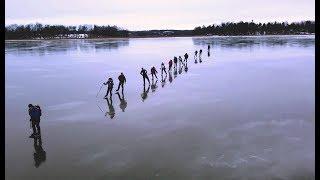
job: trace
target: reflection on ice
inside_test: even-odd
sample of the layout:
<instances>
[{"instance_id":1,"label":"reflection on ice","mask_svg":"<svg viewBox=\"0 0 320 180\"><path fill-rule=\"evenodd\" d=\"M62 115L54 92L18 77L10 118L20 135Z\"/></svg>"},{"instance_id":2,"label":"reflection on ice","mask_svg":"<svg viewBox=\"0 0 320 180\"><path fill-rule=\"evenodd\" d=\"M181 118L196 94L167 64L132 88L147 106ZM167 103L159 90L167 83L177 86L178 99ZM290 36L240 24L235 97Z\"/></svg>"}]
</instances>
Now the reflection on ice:
<instances>
[{"instance_id":1,"label":"reflection on ice","mask_svg":"<svg viewBox=\"0 0 320 180\"><path fill-rule=\"evenodd\" d=\"M148 86L146 91L146 85L144 85L143 88L143 92L141 94L142 102L143 102L147 99L150 87L150 84L147 85Z\"/></svg>"},{"instance_id":2,"label":"reflection on ice","mask_svg":"<svg viewBox=\"0 0 320 180\"><path fill-rule=\"evenodd\" d=\"M123 96L121 97L119 92L116 93L118 96L120 102L119 106L123 113L124 111L125 113L125 110L127 106L127 102L124 96L123 90L121 94Z\"/></svg>"},{"instance_id":3,"label":"reflection on ice","mask_svg":"<svg viewBox=\"0 0 320 180\"><path fill-rule=\"evenodd\" d=\"M69 40L41 40L19 41L5 41L5 53L15 54L19 55L27 54L42 55L58 53L65 53L71 51L90 51L94 50L99 51L104 51L108 50L117 49L121 47L129 45L129 39L114 39L106 40L96 39L98 40L92 39L88 39L82 40L84 39L78 40L80 39L73 40L67 39Z\"/></svg>"},{"instance_id":4,"label":"reflection on ice","mask_svg":"<svg viewBox=\"0 0 320 180\"><path fill-rule=\"evenodd\" d=\"M307 35L307 36L298 35L296 36L234 36L224 37L219 36L200 38L194 38L192 39L194 44L197 45L205 45L210 44L213 48L217 47L232 48L238 48L249 47L258 46L256 47L263 46L285 46L283 45L296 46L309 47L314 45L315 41L315 40L314 36ZM209 52L207 56L210 56Z\"/></svg>"}]
</instances>

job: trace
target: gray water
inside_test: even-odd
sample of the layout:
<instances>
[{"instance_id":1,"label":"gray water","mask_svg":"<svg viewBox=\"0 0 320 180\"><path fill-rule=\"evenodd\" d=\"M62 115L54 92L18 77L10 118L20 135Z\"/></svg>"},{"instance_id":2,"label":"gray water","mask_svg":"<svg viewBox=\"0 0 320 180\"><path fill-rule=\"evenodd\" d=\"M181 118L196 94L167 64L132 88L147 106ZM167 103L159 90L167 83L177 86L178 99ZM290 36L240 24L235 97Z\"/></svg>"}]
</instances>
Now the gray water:
<instances>
[{"instance_id":1,"label":"gray water","mask_svg":"<svg viewBox=\"0 0 320 180\"><path fill-rule=\"evenodd\" d=\"M22 41L5 41L5 179L173 179L315 179L315 169L315 107L315 55L314 36L266 36L262 37L204 37L119 39L83 40ZM162 61L166 63L175 56L183 55L186 51L189 55L188 70L171 74L172 83L167 76L166 81L161 83L161 74L155 88L144 93L142 78L139 73L143 66L149 71L152 65L159 68ZM35 158L34 139L29 138L30 131L27 107L28 103L39 104L42 108L41 131L42 147L46 154L45 158L39 159ZM112 94L112 105L103 98L106 92L105 86L96 98L100 86L109 76L115 80L114 92L118 84L117 76L123 71L127 78L124 95L127 105L121 105L117 94ZM203 49L202 62L194 63L194 50ZM112 119L108 113L110 105L115 109L115 114ZM211 44L210 58L207 53L207 44Z\"/></svg>"}]
</instances>

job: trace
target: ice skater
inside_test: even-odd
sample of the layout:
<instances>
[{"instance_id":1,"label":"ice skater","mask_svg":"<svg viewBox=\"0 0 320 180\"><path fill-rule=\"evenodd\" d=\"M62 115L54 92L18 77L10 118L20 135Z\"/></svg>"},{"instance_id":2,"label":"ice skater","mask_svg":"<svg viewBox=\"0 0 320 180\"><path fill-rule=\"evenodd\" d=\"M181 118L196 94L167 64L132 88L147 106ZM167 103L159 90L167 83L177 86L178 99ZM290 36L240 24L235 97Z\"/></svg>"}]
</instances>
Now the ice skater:
<instances>
[{"instance_id":1,"label":"ice skater","mask_svg":"<svg viewBox=\"0 0 320 180\"><path fill-rule=\"evenodd\" d=\"M107 85L107 92L105 96L104 95L105 100L110 92L110 98L112 95L112 91L114 83L113 84L113 79L111 78L109 78L107 82L106 82L102 84Z\"/></svg>"},{"instance_id":2,"label":"ice skater","mask_svg":"<svg viewBox=\"0 0 320 180\"><path fill-rule=\"evenodd\" d=\"M174 56L174 67L177 67L177 62L178 60L176 59L178 58Z\"/></svg>"},{"instance_id":3,"label":"ice skater","mask_svg":"<svg viewBox=\"0 0 320 180\"><path fill-rule=\"evenodd\" d=\"M163 62L162 61L161 68L161 74L162 76L164 71L166 75L167 74L166 69L166 68Z\"/></svg>"},{"instance_id":4,"label":"ice skater","mask_svg":"<svg viewBox=\"0 0 320 180\"><path fill-rule=\"evenodd\" d=\"M147 80L150 85L150 81L148 77L147 72L144 68L141 68L141 70L140 74L142 75L143 79L144 87L145 85L145 79L147 79Z\"/></svg>"},{"instance_id":5,"label":"ice skater","mask_svg":"<svg viewBox=\"0 0 320 180\"><path fill-rule=\"evenodd\" d=\"M118 78L119 82L119 83L118 87L116 91L119 91L121 85L122 90L122 94L124 89L123 87L126 82L126 78L122 72L121 73Z\"/></svg>"},{"instance_id":6,"label":"ice skater","mask_svg":"<svg viewBox=\"0 0 320 180\"><path fill-rule=\"evenodd\" d=\"M184 60L187 64L188 55L189 54L185 53L184 58L185 58Z\"/></svg>"},{"instance_id":7,"label":"ice skater","mask_svg":"<svg viewBox=\"0 0 320 180\"><path fill-rule=\"evenodd\" d=\"M169 71L171 71L172 67L172 63L173 63L171 59L169 62Z\"/></svg>"},{"instance_id":8,"label":"ice skater","mask_svg":"<svg viewBox=\"0 0 320 180\"><path fill-rule=\"evenodd\" d=\"M35 106L31 104L29 104L28 107L28 112L30 116L30 126L32 127L33 131L33 133L28 137L33 138L41 135L40 122L40 118L42 114L42 113L41 109L39 105L35 105Z\"/></svg>"},{"instance_id":9,"label":"ice skater","mask_svg":"<svg viewBox=\"0 0 320 180\"><path fill-rule=\"evenodd\" d=\"M202 61L202 49L200 49L199 54L199 63L203 62Z\"/></svg>"},{"instance_id":10,"label":"ice skater","mask_svg":"<svg viewBox=\"0 0 320 180\"><path fill-rule=\"evenodd\" d=\"M179 63L181 63L182 65L183 61L183 60L181 56L179 56Z\"/></svg>"},{"instance_id":11,"label":"ice skater","mask_svg":"<svg viewBox=\"0 0 320 180\"><path fill-rule=\"evenodd\" d=\"M156 74L158 73L155 67L153 66L151 69L152 81L154 78L154 76L158 79Z\"/></svg>"}]
</instances>

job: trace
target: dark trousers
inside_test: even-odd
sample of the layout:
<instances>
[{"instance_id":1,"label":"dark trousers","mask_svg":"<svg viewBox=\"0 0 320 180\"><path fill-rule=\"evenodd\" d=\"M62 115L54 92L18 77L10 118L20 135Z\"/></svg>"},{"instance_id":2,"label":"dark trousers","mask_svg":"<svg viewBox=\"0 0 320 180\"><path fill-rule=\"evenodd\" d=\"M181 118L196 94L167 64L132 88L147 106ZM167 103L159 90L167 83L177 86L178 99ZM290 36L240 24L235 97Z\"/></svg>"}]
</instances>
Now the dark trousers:
<instances>
[{"instance_id":1,"label":"dark trousers","mask_svg":"<svg viewBox=\"0 0 320 180\"><path fill-rule=\"evenodd\" d=\"M155 73L153 74L152 72L152 80L154 75L157 79L158 79Z\"/></svg>"},{"instance_id":2,"label":"dark trousers","mask_svg":"<svg viewBox=\"0 0 320 180\"><path fill-rule=\"evenodd\" d=\"M164 69L163 68L161 72L163 75L163 71L167 74L166 70Z\"/></svg>"},{"instance_id":3,"label":"dark trousers","mask_svg":"<svg viewBox=\"0 0 320 180\"><path fill-rule=\"evenodd\" d=\"M121 85L122 91L123 91L124 82L119 82L119 84L117 90L117 92L120 88Z\"/></svg>"},{"instance_id":4,"label":"dark trousers","mask_svg":"<svg viewBox=\"0 0 320 180\"><path fill-rule=\"evenodd\" d=\"M40 126L40 119L32 119L31 122L32 127L33 131L33 134L40 134L41 133Z\"/></svg>"},{"instance_id":5,"label":"dark trousers","mask_svg":"<svg viewBox=\"0 0 320 180\"><path fill-rule=\"evenodd\" d=\"M147 79L147 80L150 85L150 81L148 77L149 76L143 76L143 81L145 86L145 79Z\"/></svg>"},{"instance_id":6,"label":"dark trousers","mask_svg":"<svg viewBox=\"0 0 320 180\"><path fill-rule=\"evenodd\" d=\"M113 87L109 87L107 90L107 92L105 96L108 96L109 92L110 92L111 97L112 95L112 91Z\"/></svg>"}]
</instances>

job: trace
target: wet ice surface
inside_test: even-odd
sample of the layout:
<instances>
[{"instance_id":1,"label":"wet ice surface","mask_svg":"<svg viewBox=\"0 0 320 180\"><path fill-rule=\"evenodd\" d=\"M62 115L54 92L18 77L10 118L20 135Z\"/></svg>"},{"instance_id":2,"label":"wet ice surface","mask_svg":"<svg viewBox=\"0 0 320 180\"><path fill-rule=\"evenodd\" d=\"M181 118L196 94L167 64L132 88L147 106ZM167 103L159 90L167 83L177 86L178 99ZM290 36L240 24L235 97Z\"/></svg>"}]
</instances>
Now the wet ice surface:
<instances>
[{"instance_id":1,"label":"wet ice surface","mask_svg":"<svg viewBox=\"0 0 320 180\"><path fill-rule=\"evenodd\" d=\"M271 36L266 37L224 37L202 38L160 38L96 40L22 41L6 42L6 69L5 152L5 173L7 179L242 179L314 179L315 136L314 129L314 36ZM142 66L149 70L154 65L159 69L161 62L185 53L189 53L188 72L172 73L172 83L167 75L166 83L161 83L160 73L156 88L152 86L147 94L143 94L142 78L139 73ZM43 115L41 122L43 148L46 152L46 160L36 169L33 154L35 152L33 139L27 138L30 132L26 105L30 103L37 103L42 107ZM110 120L108 102L102 98L106 91L105 86L96 99L96 95L102 83L110 76L115 80L114 91L118 84L117 75L123 71L127 78L124 95L127 104L120 107L120 101L117 94L112 95L112 105L115 110L115 117ZM203 48L202 63L194 63L193 52ZM211 55L207 56L207 43L211 43Z\"/></svg>"}]
</instances>

